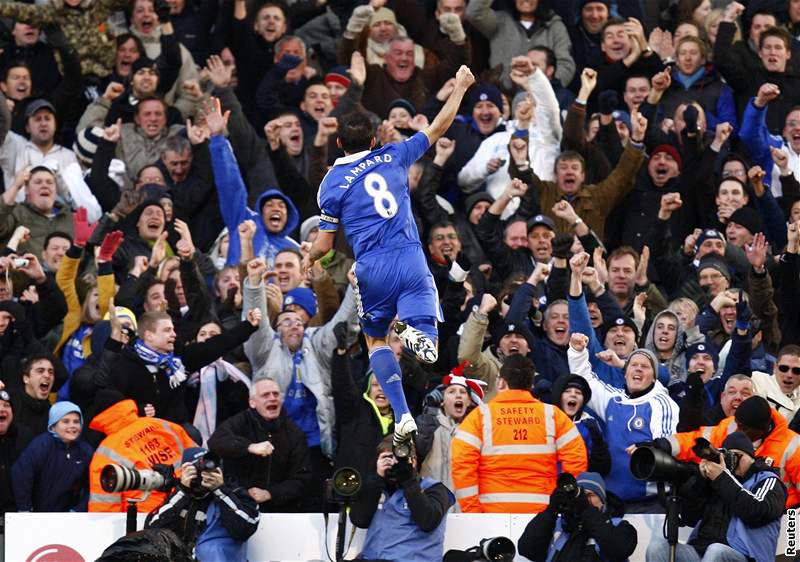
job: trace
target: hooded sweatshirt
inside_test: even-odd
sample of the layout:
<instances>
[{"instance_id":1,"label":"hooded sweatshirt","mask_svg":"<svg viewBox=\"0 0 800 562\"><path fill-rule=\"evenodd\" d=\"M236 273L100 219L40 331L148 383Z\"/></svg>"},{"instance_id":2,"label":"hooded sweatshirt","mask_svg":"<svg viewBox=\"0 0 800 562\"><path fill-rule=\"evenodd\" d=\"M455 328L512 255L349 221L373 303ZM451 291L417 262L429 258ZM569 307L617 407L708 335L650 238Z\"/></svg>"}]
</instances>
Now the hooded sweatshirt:
<instances>
[{"instance_id":1,"label":"hooded sweatshirt","mask_svg":"<svg viewBox=\"0 0 800 562\"><path fill-rule=\"evenodd\" d=\"M299 244L289 236L299 225L299 213L293 202L278 189L268 188L258 198L255 211L246 206L248 194L231 147L222 135L218 135L211 138L210 147L215 182L217 187L221 214L230 234L229 247L226 264L235 265L239 263L240 245L238 234L238 225L248 219L256 222L256 231L253 242L255 256L263 257L270 265L278 252L285 249L299 249ZM263 220L261 211L266 201L275 198L282 199L287 205L287 220L283 229L275 234L269 232Z\"/></svg>"},{"instance_id":2,"label":"hooded sweatshirt","mask_svg":"<svg viewBox=\"0 0 800 562\"><path fill-rule=\"evenodd\" d=\"M691 330L688 332L684 331L681 323L677 316L672 312L668 310L660 311L654 318L647 333L644 347L654 353L659 361L659 365L667 369L669 373L669 382L668 386L681 382L685 382L687 374L684 352L688 346L702 340L704 336L695 330L696 334ZM655 327L659 320L667 316L672 317L677 323L677 332L675 342L670 357L665 360L661 359L655 345L654 338Z\"/></svg>"}]
</instances>

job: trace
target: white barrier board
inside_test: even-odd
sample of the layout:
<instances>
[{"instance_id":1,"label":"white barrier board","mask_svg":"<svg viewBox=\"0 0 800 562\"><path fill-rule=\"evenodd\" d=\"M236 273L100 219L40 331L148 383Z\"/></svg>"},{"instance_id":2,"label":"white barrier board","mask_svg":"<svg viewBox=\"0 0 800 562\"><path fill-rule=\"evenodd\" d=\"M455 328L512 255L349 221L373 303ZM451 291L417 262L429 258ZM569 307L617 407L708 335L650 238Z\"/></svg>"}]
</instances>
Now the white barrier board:
<instances>
[{"instance_id":1,"label":"white barrier board","mask_svg":"<svg viewBox=\"0 0 800 562\"><path fill-rule=\"evenodd\" d=\"M109 545L125 533L125 514L98 514L60 513L54 514L10 513L5 515L5 560L9 562L93 562ZM258 531L248 542L248 554L251 562L327 561L326 542L331 559L334 555L337 515L331 514L326 537L324 520L322 514L262 514ZM450 514L448 520L445 541L445 551L452 548L465 549L477 545L481 538L505 536L516 542L531 518L526 515L492 514ZM663 515L632 515L625 518L637 528L639 545L630 560L634 562L644 561L646 549L652 536L661 534ZM363 542L365 531L360 529L352 536L352 527L348 525L349 554L353 556L358 553ZM786 553L788 517L784 517L779 544L778 555ZM683 527L680 533L680 540L685 542L691 530ZM144 514L139 519L139 529L144 521ZM525 557L517 556L516 560L525 561Z\"/></svg>"}]
</instances>

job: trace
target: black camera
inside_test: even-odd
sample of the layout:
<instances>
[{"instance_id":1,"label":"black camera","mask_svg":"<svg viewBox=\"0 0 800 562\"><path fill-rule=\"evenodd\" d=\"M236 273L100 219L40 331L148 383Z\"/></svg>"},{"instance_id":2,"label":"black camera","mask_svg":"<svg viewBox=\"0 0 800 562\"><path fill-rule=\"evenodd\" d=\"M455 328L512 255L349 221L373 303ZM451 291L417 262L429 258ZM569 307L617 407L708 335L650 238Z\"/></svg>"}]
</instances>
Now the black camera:
<instances>
[{"instance_id":1,"label":"black camera","mask_svg":"<svg viewBox=\"0 0 800 562\"><path fill-rule=\"evenodd\" d=\"M190 484L190 489L195 492L198 492L202 490L202 472L208 472L213 471L220 467L220 460L219 456L213 453L205 453L204 455L194 460L191 465L195 467L197 471L197 475L192 480Z\"/></svg>"},{"instance_id":2,"label":"black camera","mask_svg":"<svg viewBox=\"0 0 800 562\"><path fill-rule=\"evenodd\" d=\"M632 455L630 461L630 469L634 477L639 480L657 482L683 483L698 472L698 466L694 463L682 462L675 459L668 453L656 447L650 446L638 446Z\"/></svg>"},{"instance_id":3,"label":"black camera","mask_svg":"<svg viewBox=\"0 0 800 562\"><path fill-rule=\"evenodd\" d=\"M516 555L516 547L513 541L506 537L493 537L480 540L479 545L464 551L452 549L446 552L443 558L444 562L462 562L485 561L511 562Z\"/></svg>"},{"instance_id":4,"label":"black camera","mask_svg":"<svg viewBox=\"0 0 800 562\"><path fill-rule=\"evenodd\" d=\"M332 478L326 480L326 499L329 503L348 504L361 489L362 481L361 476L356 469L348 467L342 467L335 471Z\"/></svg>"},{"instance_id":5,"label":"black camera","mask_svg":"<svg viewBox=\"0 0 800 562\"><path fill-rule=\"evenodd\" d=\"M716 449L709 441L704 438L697 438L692 449L695 455L701 458L718 464L722 454L726 468L731 471L735 470L739 460L737 455L733 452L724 448Z\"/></svg>"}]
</instances>

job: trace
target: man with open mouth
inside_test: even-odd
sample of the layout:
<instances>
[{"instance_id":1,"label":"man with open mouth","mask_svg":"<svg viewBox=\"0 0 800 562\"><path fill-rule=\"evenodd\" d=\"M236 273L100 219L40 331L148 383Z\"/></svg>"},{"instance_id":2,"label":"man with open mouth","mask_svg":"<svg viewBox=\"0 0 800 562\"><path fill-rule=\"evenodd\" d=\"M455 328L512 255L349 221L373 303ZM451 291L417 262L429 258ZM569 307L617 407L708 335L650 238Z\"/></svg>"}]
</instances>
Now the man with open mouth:
<instances>
[{"instance_id":1,"label":"man with open mouth","mask_svg":"<svg viewBox=\"0 0 800 562\"><path fill-rule=\"evenodd\" d=\"M22 388L11 388L11 396L16 422L30 430L35 436L47 430L48 414L50 407L49 395L53 388L56 375L53 359L46 355L38 355L30 358L23 368L22 383Z\"/></svg>"}]
</instances>

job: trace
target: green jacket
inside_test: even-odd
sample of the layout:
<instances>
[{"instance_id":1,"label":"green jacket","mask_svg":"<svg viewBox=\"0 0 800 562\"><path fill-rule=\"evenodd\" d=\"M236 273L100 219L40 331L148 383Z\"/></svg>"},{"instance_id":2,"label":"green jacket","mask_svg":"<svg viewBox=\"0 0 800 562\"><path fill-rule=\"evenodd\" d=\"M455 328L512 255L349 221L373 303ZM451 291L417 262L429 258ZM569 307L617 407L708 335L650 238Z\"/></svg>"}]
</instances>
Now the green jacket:
<instances>
[{"instance_id":1,"label":"green jacket","mask_svg":"<svg viewBox=\"0 0 800 562\"><path fill-rule=\"evenodd\" d=\"M30 240L21 244L18 249L20 255L29 252L34 254L41 259L45 238L54 231L61 231L73 236L72 210L56 202L53 215L48 217L25 202L9 206L0 197L0 242L4 244L9 240L17 226L26 226L30 231Z\"/></svg>"}]
</instances>

